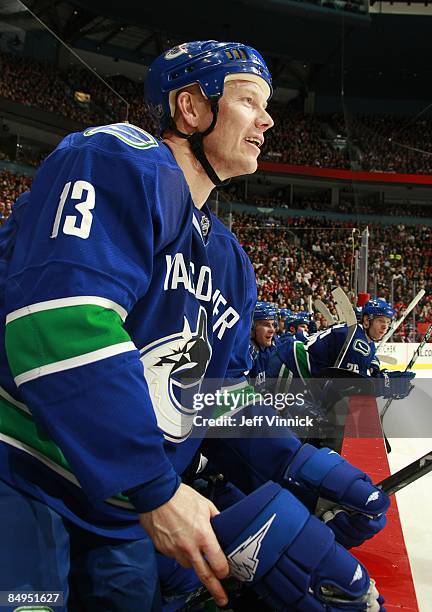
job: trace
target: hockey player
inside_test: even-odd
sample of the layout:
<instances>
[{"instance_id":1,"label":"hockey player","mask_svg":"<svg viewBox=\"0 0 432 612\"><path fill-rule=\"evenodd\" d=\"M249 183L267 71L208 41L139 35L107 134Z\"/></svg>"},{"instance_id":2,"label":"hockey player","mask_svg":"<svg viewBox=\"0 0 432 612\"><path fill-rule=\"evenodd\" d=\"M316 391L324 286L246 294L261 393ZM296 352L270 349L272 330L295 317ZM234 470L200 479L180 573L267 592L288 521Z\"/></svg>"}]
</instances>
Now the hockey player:
<instances>
[{"instance_id":1,"label":"hockey player","mask_svg":"<svg viewBox=\"0 0 432 612\"><path fill-rule=\"evenodd\" d=\"M361 319L348 346L344 346L349 330L347 324L338 324L311 337L307 343L295 340L278 345L277 351L273 352L267 368L266 375L267 380L276 377L280 376L281 364L285 365L294 376L305 381L311 377L319 376L321 372L327 368L334 366L342 350L340 368L367 377L373 376L375 380L376 393L385 397L402 398L407 396L412 388L411 380L415 377L415 373L411 372L389 371L380 369L375 344L384 336L395 314L390 305L383 299L370 300L363 306Z\"/></svg>"},{"instance_id":2,"label":"hockey player","mask_svg":"<svg viewBox=\"0 0 432 612\"><path fill-rule=\"evenodd\" d=\"M292 310L291 310L287 308L280 308L279 310L278 325L278 336L280 336L286 332L288 331L287 328L286 324L287 320L289 320L293 314Z\"/></svg>"},{"instance_id":3,"label":"hockey player","mask_svg":"<svg viewBox=\"0 0 432 612\"><path fill-rule=\"evenodd\" d=\"M163 142L129 123L100 126L67 136L41 166L30 192L21 197L0 234L2 315L5 326L0 363L1 402L0 503L0 590L64 591L65 603L59 610L135 612L160 609L154 548L194 571L222 606L227 598L219 580L228 574L228 562L210 522L218 513L216 506L180 480L200 447L201 435L194 435L196 411L191 401L195 391L219 388L218 381L238 392L251 365L248 355L250 322L256 299L254 271L239 243L204 205L213 187L227 178L254 172L265 132L274 124L265 107L272 91L269 71L258 52L244 44L209 41L182 44L164 53L150 67L146 83L147 104L160 126ZM282 504L276 510L288 519L283 556L254 557L255 567L266 568L266 577L253 571L247 578L284 606L323 609L320 586L322 577L341 588L356 610L366 610L370 583L366 571L333 538L347 545L346 536L355 533L357 542L370 537L383 526L389 499L363 474L334 453L317 451L293 437L265 438L240 437L206 440L205 453L246 496L271 480L284 488ZM240 539L258 526L262 539L270 527L266 513L280 489L274 490L257 504L246 497L239 509L240 524L223 521L217 533L228 555L236 541L230 523ZM327 526L317 522L298 498L306 492L358 513L355 518L343 510ZM262 582L280 561L287 575L283 582ZM271 408L259 404L237 407L258 416L273 415ZM317 555L316 540L327 544ZM297 579L306 567L308 580ZM72 588L68 603L69 577Z\"/></svg>"},{"instance_id":4,"label":"hockey player","mask_svg":"<svg viewBox=\"0 0 432 612\"><path fill-rule=\"evenodd\" d=\"M276 308L268 302L262 301L257 301L253 314L251 333L250 354L253 364L249 372L250 379L254 387L258 389L262 386L265 380L265 372L269 358L275 348L275 344L278 316L278 312Z\"/></svg>"},{"instance_id":5,"label":"hockey player","mask_svg":"<svg viewBox=\"0 0 432 612\"><path fill-rule=\"evenodd\" d=\"M251 334L251 338L252 346L257 349L264 349L273 345L278 323L278 309L268 302L262 302L258 301L256 304L253 315L253 320Z\"/></svg>"},{"instance_id":6,"label":"hockey player","mask_svg":"<svg viewBox=\"0 0 432 612\"><path fill-rule=\"evenodd\" d=\"M303 312L293 313L291 317L287 319L286 324L287 330L285 334L281 336L280 340L285 340L289 338L294 338L303 342L307 341L309 334L309 330L310 320L308 314Z\"/></svg>"}]
</instances>

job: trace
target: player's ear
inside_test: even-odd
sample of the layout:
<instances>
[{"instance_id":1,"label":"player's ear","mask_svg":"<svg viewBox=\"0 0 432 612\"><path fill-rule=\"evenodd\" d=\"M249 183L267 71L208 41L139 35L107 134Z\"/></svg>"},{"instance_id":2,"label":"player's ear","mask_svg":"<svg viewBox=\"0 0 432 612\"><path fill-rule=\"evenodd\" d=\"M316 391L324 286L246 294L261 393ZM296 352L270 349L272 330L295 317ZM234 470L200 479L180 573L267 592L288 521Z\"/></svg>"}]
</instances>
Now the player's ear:
<instances>
[{"instance_id":1,"label":"player's ear","mask_svg":"<svg viewBox=\"0 0 432 612\"><path fill-rule=\"evenodd\" d=\"M190 133L198 129L202 108L205 104L205 100L197 87L196 86L184 90L178 93L176 100L176 110L175 119L178 126L183 131ZM181 123L182 127L179 126L179 122Z\"/></svg>"}]
</instances>

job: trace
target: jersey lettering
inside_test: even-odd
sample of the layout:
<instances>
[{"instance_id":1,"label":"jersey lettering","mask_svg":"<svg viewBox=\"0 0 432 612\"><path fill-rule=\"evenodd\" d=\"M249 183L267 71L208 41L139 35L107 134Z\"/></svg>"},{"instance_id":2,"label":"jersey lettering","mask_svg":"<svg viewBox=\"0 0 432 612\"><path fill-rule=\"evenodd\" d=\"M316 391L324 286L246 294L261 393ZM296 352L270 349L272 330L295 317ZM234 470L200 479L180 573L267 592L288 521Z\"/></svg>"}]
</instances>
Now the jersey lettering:
<instances>
[{"instance_id":1,"label":"jersey lettering","mask_svg":"<svg viewBox=\"0 0 432 612\"><path fill-rule=\"evenodd\" d=\"M163 286L165 291L172 290L178 290L182 288L193 294L199 300L205 302L213 301L213 316L217 317L213 324L213 331L217 333L217 338L221 340L226 330L231 328L239 321L240 317L237 311L226 303L227 301L218 288L213 291L213 287L211 269L207 266L202 266L197 271L193 262L189 262L189 266L187 266L182 252L174 255L166 255L166 272Z\"/></svg>"}]
</instances>

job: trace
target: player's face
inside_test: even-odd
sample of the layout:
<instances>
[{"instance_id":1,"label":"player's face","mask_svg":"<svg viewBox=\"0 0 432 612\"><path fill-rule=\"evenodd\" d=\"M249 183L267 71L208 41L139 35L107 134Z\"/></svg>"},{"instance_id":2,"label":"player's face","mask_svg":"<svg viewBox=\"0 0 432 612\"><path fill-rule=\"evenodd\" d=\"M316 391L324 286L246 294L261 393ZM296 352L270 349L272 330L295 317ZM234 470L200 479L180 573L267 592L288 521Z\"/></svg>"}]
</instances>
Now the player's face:
<instances>
[{"instance_id":1,"label":"player's face","mask_svg":"<svg viewBox=\"0 0 432 612\"><path fill-rule=\"evenodd\" d=\"M387 317L383 316L378 316L370 321L365 321L366 325L365 326L368 335L374 342L381 340L387 331L391 323L391 319Z\"/></svg>"},{"instance_id":2,"label":"player's face","mask_svg":"<svg viewBox=\"0 0 432 612\"><path fill-rule=\"evenodd\" d=\"M308 330L308 325L306 324L299 324L297 327L297 331L302 332L307 332Z\"/></svg>"},{"instance_id":3,"label":"player's face","mask_svg":"<svg viewBox=\"0 0 432 612\"><path fill-rule=\"evenodd\" d=\"M272 340L275 333L275 325L273 320L261 320L255 322L255 340L258 345L262 348L271 346Z\"/></svg>"},{"instance_id":4,"label":"player's face","mask_svg":"<svg viewBox=\"0 0 432 612\"><path fill-rule=\"evenodd\" d=\"M257 168L257 159L264 141L264 132L273 126L274 122L266 110L267 101L261 88L254 81L234 80L225 83L223 95L219 102L219 110L217 122L214 129L204 140L204 146L205 152L211 164L220 178L225 179L255 172Z\"/></svg>"}]
</instances>

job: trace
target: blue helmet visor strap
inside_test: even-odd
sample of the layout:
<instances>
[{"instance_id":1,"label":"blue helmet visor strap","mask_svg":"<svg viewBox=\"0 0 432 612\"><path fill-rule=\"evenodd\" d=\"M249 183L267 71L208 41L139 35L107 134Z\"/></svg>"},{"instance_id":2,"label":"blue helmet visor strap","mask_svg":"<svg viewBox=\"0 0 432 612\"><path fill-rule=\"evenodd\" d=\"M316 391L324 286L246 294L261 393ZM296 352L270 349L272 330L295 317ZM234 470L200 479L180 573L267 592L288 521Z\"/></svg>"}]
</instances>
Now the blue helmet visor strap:
<instances>
[{"instance_id":1,"label":"blue helmet visor strap","mask_svg":"<svg viewBox=\"0 0 432 612\"><path fill-rule=\"evenodd\" d=\"M191 135L180 132L172 119L172 128L178 136L187 139L190 145L191 149L195 156L201 164L211 181L217 186L223 185L228 183L230 179L224 181L219 178L205 155L203 144L203 138L209 134L214 128L216 124L219 110L218 101L219 97L213 97L210 101L213 118L211 123L207 129L203 132L196 132Z\"/></svg>"}]
</instances>

